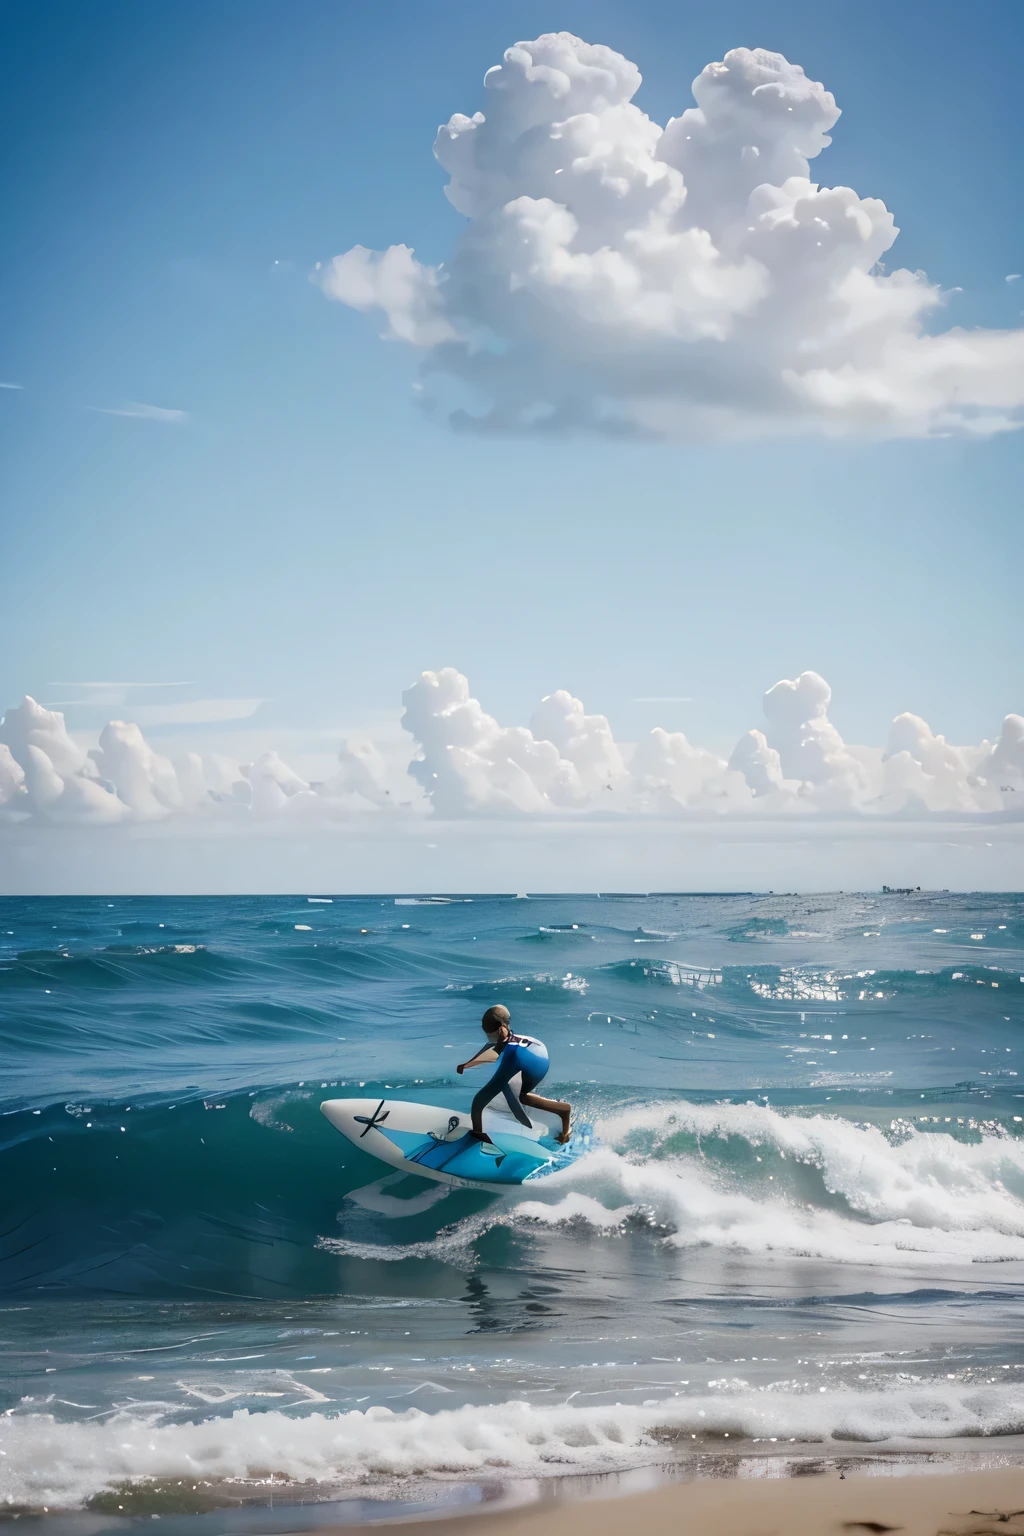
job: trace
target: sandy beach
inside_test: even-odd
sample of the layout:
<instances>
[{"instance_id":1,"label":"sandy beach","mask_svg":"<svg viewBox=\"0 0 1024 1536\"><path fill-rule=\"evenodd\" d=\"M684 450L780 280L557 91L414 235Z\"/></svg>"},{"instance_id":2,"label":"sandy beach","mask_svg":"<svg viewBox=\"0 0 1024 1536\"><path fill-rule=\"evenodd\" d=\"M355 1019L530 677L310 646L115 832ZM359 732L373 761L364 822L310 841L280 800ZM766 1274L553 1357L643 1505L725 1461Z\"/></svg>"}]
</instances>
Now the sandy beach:
<instances>
[{"instance_id":1,"label":"sandy beach","mask_svg":"<svg viewBox=\"0 0 1024 1536\"><path fill-rule=\"evenodd\" d=\"M845 1532L852 1536L884 1536L887 1531L907 1536L1021 1536L1024 1531L1024 1468L936 1470L926 1475L873 1475L863 1472L770 1479L703 1479L672 1484L631 1496L572 1501L555 1496L533 1507L447 1517L438 1524L463 1536L622 1536L626 1532L652 1536L812 1536ZM424 1532L423 1518L389 1523L387 1529ZM339 1529L335 1536L355 1536L356 1530L380 1530L379 1525Z\"/></svg>"}]
</instances>

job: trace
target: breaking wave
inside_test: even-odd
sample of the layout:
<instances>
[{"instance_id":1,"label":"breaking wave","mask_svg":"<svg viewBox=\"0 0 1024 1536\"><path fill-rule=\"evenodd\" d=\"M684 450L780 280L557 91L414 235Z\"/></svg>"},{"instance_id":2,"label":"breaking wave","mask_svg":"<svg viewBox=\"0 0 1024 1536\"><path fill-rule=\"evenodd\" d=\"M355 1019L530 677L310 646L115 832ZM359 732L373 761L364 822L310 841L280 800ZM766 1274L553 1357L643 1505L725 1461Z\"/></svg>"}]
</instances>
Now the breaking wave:
<instances>
[{"instance_id":1,"label":"breaking wave","mask_svg":"<svg viewBox=\"0 0 1024 1536\"><path fill-rule=\"evenodd\" d=\"M1001 1125L960 1115L956 1133L922 1128L946 1117L921 1116L918 1125L901 1117L884 1128L823 1115L786 1115L759 1105L681 1104L624 1112L597 1123L603 1145L569 1169L529 1187L515 1204L443 1229L434 1242L408 1247L321 1240L334 1250L378 1258L432 1257L463 1262L467 1249L492 1227L581 1225L613 1236L645 1224L674 1246L727 1249L764 1256L784 1255L872 1265L936 1267L1024 1259L1024 1142Z\"/></svg>"},{"instance_id":2,"label":"breaking wave","mask_svg":"<svg viewBox=\"0 0 1024 1536\"><path fill-rule=\"evenodd\" d=\"M383 1407L294 1417L275 1410L235 1413L188 1423L166 1423L161 1409L115 1413L96 1423L62 1422L47 1414L0 1419L0 1500L14 1507L79 1507L112 1487L154 1480L258 1482L283 1479L335 1489L417 1476L448 1478L483 1474L550 1476L571 1471L606 1471L665 1456L666 1444L734 1440L841 1446L1016 1434L1024 1432L1024 1384L993 1385L962 1380L892 1391L831 1390L815 1381L759 1391L737 1378L712 1395L671 1398L639 1405L541 1406L515 1400L426 1413L413 1407L397 1413Z\"/></svg>"},{"instance_id":3,"label":"breaking wave","mask_svg":"<svg viewBox=\"0 0 1024 1536\"><path fill-rule=\"evenodd\" d=\"M947 1102L871 1124L824 1113L789 1112L758 1103L646 1103L604 1114L596 1126L601 1145L570 1168L477 1210L478 1199L459 1191L419 1212L411 1195L408 1225L397 1240L390 1222L370 1237L353 1223L359 1195L381 1172L380 1164L330 1131L318 1111L319 1100L345 1091L327 1080L272 1091L172 1102L67 1104L3 1117L3 1149L13 1195L0 1245L0 1291L111 1289L121 1293L328 1293L335 1282L328 1256L467 1263L490 1231L511 1227L526 1236L545 1227L579 1225L614 1238L640 1225L671 1246L821 1258L829 1261L934 1267L1024 1259L1024 1120L1010 1113L981 1117ZM361 1081L355 1091L408 1097L410 1090ZM442 1092L437 1084L414 1090L430 1103ZM401 1217L404 1203L389 1196L387 1214Z\"/></svg>"}]
</instances>

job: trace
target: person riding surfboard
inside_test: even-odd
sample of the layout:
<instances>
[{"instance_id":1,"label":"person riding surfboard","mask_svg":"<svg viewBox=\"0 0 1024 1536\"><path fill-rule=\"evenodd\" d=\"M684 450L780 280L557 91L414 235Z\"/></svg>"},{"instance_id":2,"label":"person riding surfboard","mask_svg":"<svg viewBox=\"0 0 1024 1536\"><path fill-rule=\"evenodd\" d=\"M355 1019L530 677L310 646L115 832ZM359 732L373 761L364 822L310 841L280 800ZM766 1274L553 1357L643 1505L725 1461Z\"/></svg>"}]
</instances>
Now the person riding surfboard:
<instances>
[{"instance_id":1,"label":"person riding surfboard","mask_svg":"<svg viewBox=\"0 0 1024 1536\"><path fill-rule=\"evenodd\" d=\"M482 1111L499 1092L503 1094L513 1115L524 1124L531 1124L521 1105L555 1114L561 1119L562 1131L554 1139L563 1145L570 1140L571 1106L565 1102L545 1098L533 1092L549 1071L548 1050L538 1038L512 1032L510 1010L499 1004L488 1008L481 1019L487 1043L470 1059L457 1065L456 1071L460 1076L469 1068L498 1061L498 1068L472 1101L472 1134L480 1141L491 1141L482 1126ZM521 1088L517 1099L510 1085L515 1075L521 1075Z\"/></svg>"}]
</instances>

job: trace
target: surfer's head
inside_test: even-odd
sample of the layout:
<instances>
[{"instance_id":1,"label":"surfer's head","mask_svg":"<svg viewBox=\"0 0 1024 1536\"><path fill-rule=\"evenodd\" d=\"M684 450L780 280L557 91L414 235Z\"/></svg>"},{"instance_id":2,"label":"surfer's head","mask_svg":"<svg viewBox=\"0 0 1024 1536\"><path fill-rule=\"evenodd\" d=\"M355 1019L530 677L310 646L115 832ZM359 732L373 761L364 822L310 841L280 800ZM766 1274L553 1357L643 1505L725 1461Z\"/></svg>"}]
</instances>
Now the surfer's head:
<instances>
[{"instance_id":1,"label":"surfer's head","mask_svg":"<svg viewBox=\"0 0 1024 1536\"><path fill-rule=\"evenodd\" d=\"M510 1022L510 1012L504 1005L494 1005L486 1010L482 1019L482 1026L489 1044L499 1044L509 1030Z\"/></svg>"}]
</instances>

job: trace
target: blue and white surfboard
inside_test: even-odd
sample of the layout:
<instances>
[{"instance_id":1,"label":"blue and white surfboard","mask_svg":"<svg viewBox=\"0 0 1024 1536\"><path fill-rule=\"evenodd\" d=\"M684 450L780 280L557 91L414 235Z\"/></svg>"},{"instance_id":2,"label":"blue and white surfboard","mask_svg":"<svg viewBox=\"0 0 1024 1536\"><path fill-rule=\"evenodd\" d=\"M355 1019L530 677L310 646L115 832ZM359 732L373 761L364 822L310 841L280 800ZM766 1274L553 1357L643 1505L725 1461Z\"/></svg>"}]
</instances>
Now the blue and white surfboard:
<instances>
[{"instance_id":1,"label":"blue and white surfboard","mask_svg":"<svg viewBox=\"0 0 1024 1536\"><path fill-rule=\"evenodd\" d=\"M320 1105L322 1113L338 1131L362 1150L397 1169L440 1182L492 1189L525 1184L572 1164L593 1145L590 1127L575 1128L570 1142L563 1146L553 1139L561 1124L555 1116L529 1109L530 1126L523 1126L505 1109L485 1109L482 1124L492 1141L483 1143L470 1134L470 1114L402 1100L357 1098L327 1100Z\"/></svg>"}]
</instances>

